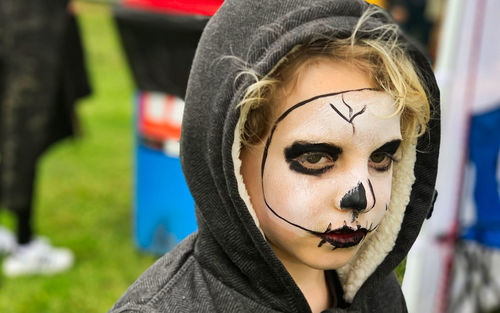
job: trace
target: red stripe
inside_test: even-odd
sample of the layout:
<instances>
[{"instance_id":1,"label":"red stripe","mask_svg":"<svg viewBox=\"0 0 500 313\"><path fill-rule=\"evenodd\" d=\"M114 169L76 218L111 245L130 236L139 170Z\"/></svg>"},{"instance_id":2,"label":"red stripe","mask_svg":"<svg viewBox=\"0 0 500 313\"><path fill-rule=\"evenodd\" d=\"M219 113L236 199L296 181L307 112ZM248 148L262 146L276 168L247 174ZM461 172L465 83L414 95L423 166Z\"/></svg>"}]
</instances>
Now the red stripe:
<instances>
[{"instance_id":1,"label":"red stripe","mask_svg":"<svg viewBox=\"0 0 500 313\"><path fill-rule=\"evenodd\" d=\"M214 15L223 2L223 0L123 0L123 6L132 7L164 13L186 15L201 15L210 16Z\"/></svg>"},{"instance_id":2,"label":"red stripe","mask_svg":"<svg viewBox=\"0 0 500 313\"><path fill-rule=\"evenodd\" d=\"M450 249L445 262L445 275L443 279L446 283L444 284L440 294L439 312L444 313L448 312L450 299L450 293L452 277L453 261L454 263L456 240L459 235L459 213L462 206L462 199L465 173L465 169L468 159L470 123L473 113L473 104L475 97L479 61L484 29L484 20L486 0L477 0L477 5L474 20L472 43L470 46L471 51L469 61L467 77L467 82L464 94L466 125L463 136L465 150L461 157L461 164L464 164L460 169L459 191L456 198L455 209L455 219L451 229L447 236L450 240Z\"/></svg>"}]
</instances>

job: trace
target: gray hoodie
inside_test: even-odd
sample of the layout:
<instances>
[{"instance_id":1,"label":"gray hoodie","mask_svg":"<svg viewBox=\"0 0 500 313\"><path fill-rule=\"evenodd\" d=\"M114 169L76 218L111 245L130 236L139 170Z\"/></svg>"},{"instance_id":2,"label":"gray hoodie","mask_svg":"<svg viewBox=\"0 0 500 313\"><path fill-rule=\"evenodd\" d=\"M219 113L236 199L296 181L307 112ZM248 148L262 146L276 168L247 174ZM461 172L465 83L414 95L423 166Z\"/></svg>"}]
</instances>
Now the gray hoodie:
<instances>
[{"instance_id":1,"label":"gray hoodie","mask_svg":"<svg viewBox=\"0 0 500 313\"><path fill-rule=\"evenodd\" d=\"M307 301L285 268L275 255L256 224L245 199L240 173L239 142L235 135L239 112L236 105L252 80L235 79L242 67L229 55L245 61L250 68L261 74L267 73L292 47L318 33L338 37L347 37L352 31L359 17L370 5L359 0L257 0L227 0L208 24L202 36L192 68L187 92L181 143L181 160L185 176L195 201L198 231L160 259L133 284L109 312L311 312ZM324 312L407 312L401 289L393 271L406 256L432 206L439 148L439 92L429 63L415 46L400 35L400 40L406 43L408 53L415 63L423 82L429 91L432 114L427 133L420 138L416 146L410 146L400 161L394 165L391 205L376 233L362 247L347 266L326 273L335 305ZM369 25L375 26L389 21L384 14L372 16ZM359 35L371 35L361 30Z\"/></svg>"}]
</instances>

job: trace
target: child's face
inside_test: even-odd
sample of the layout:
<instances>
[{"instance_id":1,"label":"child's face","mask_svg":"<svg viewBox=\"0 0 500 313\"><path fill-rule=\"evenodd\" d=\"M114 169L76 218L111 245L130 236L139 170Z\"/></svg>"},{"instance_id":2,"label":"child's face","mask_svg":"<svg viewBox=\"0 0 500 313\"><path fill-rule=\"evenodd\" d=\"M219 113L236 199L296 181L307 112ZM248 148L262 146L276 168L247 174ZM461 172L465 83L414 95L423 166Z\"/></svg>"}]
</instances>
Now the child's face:
<instances>
[{"instance_id":1,"label":"child's face","mask_svg":"<svg viewBox=\"0 0 500 313\"><path fill-rule=\"evenodd\" d=\"M401 140L399 115L389 117L395 110L393 99L385 93L371 90L355 91L359 89L374 87L367 74L350 65L327 60L321 60L302 70L296 83L287 95L277 101L275 115L277 119L264 143L243 150L242 155L242 174L254 208L265 235L277 256L284 263L303 264L316 269L335 269L346 264L382 220L390 200L392 176L392 160Z\"/></svg>"}]
</instances>

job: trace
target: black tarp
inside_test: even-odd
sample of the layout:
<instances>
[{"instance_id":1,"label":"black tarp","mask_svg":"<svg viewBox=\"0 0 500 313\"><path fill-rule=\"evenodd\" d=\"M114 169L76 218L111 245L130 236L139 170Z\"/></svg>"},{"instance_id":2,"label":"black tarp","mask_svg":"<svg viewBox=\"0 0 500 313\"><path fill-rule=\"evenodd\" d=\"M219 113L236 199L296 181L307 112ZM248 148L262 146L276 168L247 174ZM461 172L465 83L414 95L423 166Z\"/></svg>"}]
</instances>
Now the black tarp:
<instances>
[{"instance_id":1,"label":"black tarp","mask_svg":"<svg viewBox=\"0 0 500 313\"><path fill-rule=\"evenodd\" d=\"M136 83L140 90L157 91L175 95L184 99L191 64L201 33L209 18L201 15L189 15L169 14L152 11L133 9L119 5L114 7L114 16L121 38L124 49Z\"/></svg>"}]
</instances>

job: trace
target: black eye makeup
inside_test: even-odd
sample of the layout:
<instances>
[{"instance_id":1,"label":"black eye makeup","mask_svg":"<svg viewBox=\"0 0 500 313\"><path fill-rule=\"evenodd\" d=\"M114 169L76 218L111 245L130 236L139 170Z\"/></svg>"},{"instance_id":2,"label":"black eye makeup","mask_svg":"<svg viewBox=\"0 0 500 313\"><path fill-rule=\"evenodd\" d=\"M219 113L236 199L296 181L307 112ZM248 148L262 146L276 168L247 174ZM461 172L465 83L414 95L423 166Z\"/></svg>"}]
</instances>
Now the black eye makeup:
<instances>
[{"instance_id":1,"label":"black eye makeup","mask_svg":"<svg viewBox=\"0 0 500 313\"><path fill-rule=\"evenodd\" d=\"M290 146L284 149L285 158L290 167L290 169L299 173L309 175L318 176L324 173L334 166L334 163L342 152L342 149L333 145L325 143L314 143L299 141L294 143Z\"/></svg>"},{"instance_id":2,"label":"black eye makeup","mask_svg":"<svg viewBox=\"0 0 500 313\"><path fill-rule=\"evenodd\" d=\"M369 160L369 166L373 168L377 171L382 172L388 171L393 163L397 161L394 156L402 141L398 139L389 142L383 145L371 154Z\"/></svg>"}]
</instances>

